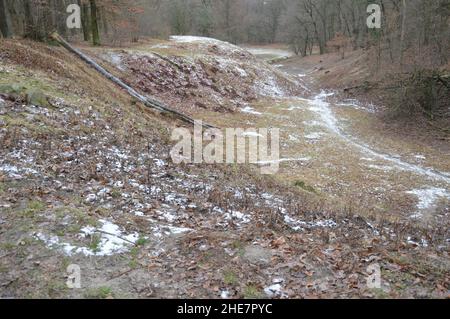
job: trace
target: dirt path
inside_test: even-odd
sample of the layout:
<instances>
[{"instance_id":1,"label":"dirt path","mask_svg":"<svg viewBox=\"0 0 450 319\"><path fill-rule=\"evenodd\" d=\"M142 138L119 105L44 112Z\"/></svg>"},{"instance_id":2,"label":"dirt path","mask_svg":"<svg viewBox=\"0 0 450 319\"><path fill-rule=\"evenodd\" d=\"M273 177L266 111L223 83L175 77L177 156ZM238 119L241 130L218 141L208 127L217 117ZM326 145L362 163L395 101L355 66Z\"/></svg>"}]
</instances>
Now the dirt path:
<instances>
[{"instance_id":1,"label":"dirt path","mask_svg":"<svg viewBox=\"0 0 450 319\"><path fill-rule=\"evenodd\" d=\"M282 168L279 177L314 193L332 200L341 205L350 205L361 213L377 213L389 218L403 217L422 222L437 222L449 214L450 192L450 156L441 151L392 134L388 135L375 131L372 124L376 121L375 110L369 105L363 105L356 101L335 101L333 92L312 92L308 98L284 97L258 103L247 109L246 114L231 115L234 121L244 120L249 124L259 127L272 126L280 127L282 132ZM298 68L290 66L276 65L278 69L288 74L306 88L312 79ZM272 49L268 58L266 48L259 49L253 47L251 51L261 59L269 60L286 57L286 52L281 49Z\"/></svg>"}]
</instances>

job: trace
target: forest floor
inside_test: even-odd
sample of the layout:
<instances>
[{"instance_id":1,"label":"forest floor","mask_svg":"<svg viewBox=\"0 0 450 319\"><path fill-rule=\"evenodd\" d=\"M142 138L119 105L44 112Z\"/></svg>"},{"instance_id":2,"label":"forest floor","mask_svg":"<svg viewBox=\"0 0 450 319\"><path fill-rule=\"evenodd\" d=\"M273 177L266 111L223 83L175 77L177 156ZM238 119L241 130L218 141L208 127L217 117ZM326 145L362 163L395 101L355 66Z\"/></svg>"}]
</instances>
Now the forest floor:
<instances>
[{"instance_id":1,"label":"forest floor","mask_svg":"<svg viewBox=\"0 0 450 319\"><path fill-rule=\"evenodd\" d=\"M115 74L145 93L156 97L186 113L222 127L279 127L281 131L281 171L274 177L261 176L257 167L230 165L176 165L169 159L171 130L181 124L147 110L64 50L26 41L2 40L0 47L0 88L7 92L0 92L0 239L0 297L39 298L177 298L343 298L348 297L371 298L444 298L449 296L449 181L450 161L445 149L378 131L376 127L376 107L354 101L340 101L318 88L317 79L296 61L297 69L282 62L273 66L266 63L268 51L254 51L260 59L237 47L211 39L179 37L168 41L152 41L125 49L79 47ZM74 264L81 268L81 289L67 288L67 267ZM368 287L367 280L374 264L381 268L381 288ZM46 102L32 91L44 92ZM271 49L270 60L277 55L276 47Z\"/></svg>"}]
</instances>

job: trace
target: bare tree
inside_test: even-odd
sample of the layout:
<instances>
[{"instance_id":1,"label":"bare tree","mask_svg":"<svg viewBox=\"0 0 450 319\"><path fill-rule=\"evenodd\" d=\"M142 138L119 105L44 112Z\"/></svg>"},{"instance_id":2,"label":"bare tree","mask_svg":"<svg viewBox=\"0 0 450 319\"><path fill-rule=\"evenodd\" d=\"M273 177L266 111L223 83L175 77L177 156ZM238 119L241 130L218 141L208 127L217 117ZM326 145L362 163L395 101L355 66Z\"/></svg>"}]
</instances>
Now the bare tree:
<instances>
[{"instance_id":1,"label":"bare tree","mask_svg":"<svg viewBox=\"0 0 450 319\"><path fill-rule=\"evenodd\" d=\"M7 21L7 13L6 9L5 0L0 0L0 32L2 36L6 38L10 36L10 32Z\"/></svg>"}]
</instances>

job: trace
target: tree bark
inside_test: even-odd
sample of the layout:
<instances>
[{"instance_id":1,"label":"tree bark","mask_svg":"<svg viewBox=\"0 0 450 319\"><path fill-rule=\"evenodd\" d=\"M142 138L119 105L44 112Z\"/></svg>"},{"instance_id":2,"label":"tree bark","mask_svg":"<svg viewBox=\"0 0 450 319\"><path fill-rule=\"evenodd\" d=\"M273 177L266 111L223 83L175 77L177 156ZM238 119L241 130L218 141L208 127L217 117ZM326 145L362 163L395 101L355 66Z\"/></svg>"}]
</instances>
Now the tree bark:
<instances>
[{"instance_id":1,"label":"tree bark","mask_svg":"<svg viewBox=\"0 0 450 319\"><path fill-rule=\"evenodd\" d=\"M90 25L89 8L87 4L86 3L82 3L81 8L81 17L83 33L83 40L89 42L90 40Z\"/></svg>"},{"instance_id":2,"label":"tree bark","mask_svg":"<svg viewBox=\"0 0 450 319\"><path fill-rule=\"evenodd\" d=\"M100 40L98 23L97 14L97 8L96 1L94 0L90 0L91 18L91 26L92 36L93 46L97 46L101 45Z\"/></svg>"},{"instance_id":3,"label":"tree bark","mask_svg":"<svg viewBox=\"0 0 450 319\"><path fill-rule=\"evenodd\" d=\"M5 0L0 0L0 32L3 37L6 38L10 37L10 32L7 21L7 13L6 9Z\"/></svg>"},{"instance_id":4,"label":"tree bark","mask_svg":"<svg viewBox=\"0 0 450 319\"><path fill-rule=\"evenodd\" d=\"M406 24L406 0L402 0L402 7L403 5L402 16L401 34L400 45L400 55L399 62L401 67L401 71L403 71L403 62L404 44L405 40Z\"/></svg>"}]
</instances>

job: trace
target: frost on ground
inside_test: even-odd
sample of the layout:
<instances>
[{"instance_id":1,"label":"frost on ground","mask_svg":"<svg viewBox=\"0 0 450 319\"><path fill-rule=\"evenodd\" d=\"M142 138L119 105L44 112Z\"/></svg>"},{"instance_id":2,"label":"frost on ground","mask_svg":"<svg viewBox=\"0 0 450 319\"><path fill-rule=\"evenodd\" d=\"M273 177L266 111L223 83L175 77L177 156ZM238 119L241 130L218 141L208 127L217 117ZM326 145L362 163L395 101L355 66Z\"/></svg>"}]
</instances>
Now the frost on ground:
<instances>
[{"instance_id":1,"label":"frost on ground","mask_svg":"<svg viewBox=\"0 0 450 319\"><path fill-rule=\"evenodd\" d=\"M295 55L293 52L287 50L272 48L264 48L246 47L247 50L254 55L258 56L269 57L272 59L286 59Z\"/></svg>"},{"instance_id":2,"label":"frost on ground","mask_svg":"<svg viewBox=\"0 0 450 319\"><path fill-rule=\"evenodd\" d=\"M388 154L384 154L373 149L369 146L359 141L354 137L347 134L341 129L339 121L334 115L329 102L326 101L327 97L335 95L332 93L322 92L309 101L310 106L311 105L309 109L317 114L325 126L332 132L348 143L361 151L365 156L369 155L380 160L387 162L396 169L408 171L412 173L424 176L436 181L441 181L450 184L450 179L446 173L408 163L394 156Z\"/></svg>"},{"instance_id":3,"label":"frost on ground","mask_svg":"<svg viewBox=\"0 0 450 319\"><path fill-rule=\"evenodd\" d=\"M36 238L43 241L49 248L61 248L66 255L70 256L74 254L82 254L86 256L109 256L114 254L123 253L127 251L136 243L139 238L138 233L124 234L118 225L116 225L109 221L100 219L99 222L102 226L99 228L89 226L83 227L78 235L79 238L95 238L96 241L94 247L87 247L69 243L61 242L58 236L52 235L46 235L42 233L36 234Z\"/></svg>"},{"instance_id":4,"label":"frost on ground","mask_svg":"<svg viewBox=\"0 0 450 319\"><path fill-rule=\"evenodd\" d=\"M97 81L95 91L92 85L91 70L78 63L71 65L72 57L54 48L44 48L55 54L52 63L64 66L71 74L22 72L23 67L10 69L21 78L29 78L58 92L58 100L46 109L23 105L23 101L5 100L0 119L0 234L0 298L69 298L92 297L92 290L106 286L116 298L236 298L251 297L290 298L376 297L377 292L366 288L367 267L374 261L379 262L386 280L393 289L387 293L392 297L416 297L419 293L406 287L421 288L420 295L443 297L447 295L445 274L448 246L446 232L438 228L430 233L428 229L369 218L330 207L289 185L253 173L251 168L238 166L176 165L170 160L170 134L173 123L131 104L128 96L119 90L111 94L111 84ZM121 60L114 58L112 63L118 63L135 76L130 81L143 81L142 87L161 97L180 94L175 98L186 103L207 101L206 96L232 100L232 89L255 90L253 78L240 87L236 84L252 76L252 69L239 59L253 59L250 54L236 50L231 58L240 62L221 71L228 53L210 43L204 46L204 59L196 60L188 54L183 57L167 55L171 62L151 54L120 53ZM82 270L82 289L66 289L67 264L78 264ZM169 42L165 47L196 51L191 42ZM245 256L249 246L264 256L256 263ZM215 78L227 94L211 94ZM291 156L279 161L311 162L311 158ZM45 45L34 42L29 54L37 54ZM314 105L319 113L326 106L317 99ZM224 82L237 77L237 81L225 89ZM318 117L321 127L331 123ZM46 55L35 57L31 61L42 61ZM80 78L74 88L73 73ZM207 75L198 78L200 67ZM303 139L299 131L291 137ZM141 74L141 64L148 71ZM404 276L398 276L399 268Z\"/></svg>"},{"instance_id":5,"label":"frost on ground","mask_svg":"<svg viewBox=\"0 0 450 319\"><path fill-rule=\"evenodd\" d=\"M247 113L255 115L262 115L262 113L257 111L253 108L249 106L247 106L243 108L242 107L241 112L246 113Z\"/></svg>"},{"instance_id":6,"label":"frost on ground","mask_svg":"<svg viewBox=\"0 0 450 319\"><path fill-rule=\"evenodd\" d=\"M435 207L439 199L445 199L450 200L450 193L447 189L437 188L432 187L432 188L417 189L415 190L409 191L406 193L416 196L418 200L417 207L418 211L410 217L413 218L418 218L422 217L424 213L431 209Z\"/></svg>"}]
</instances>

